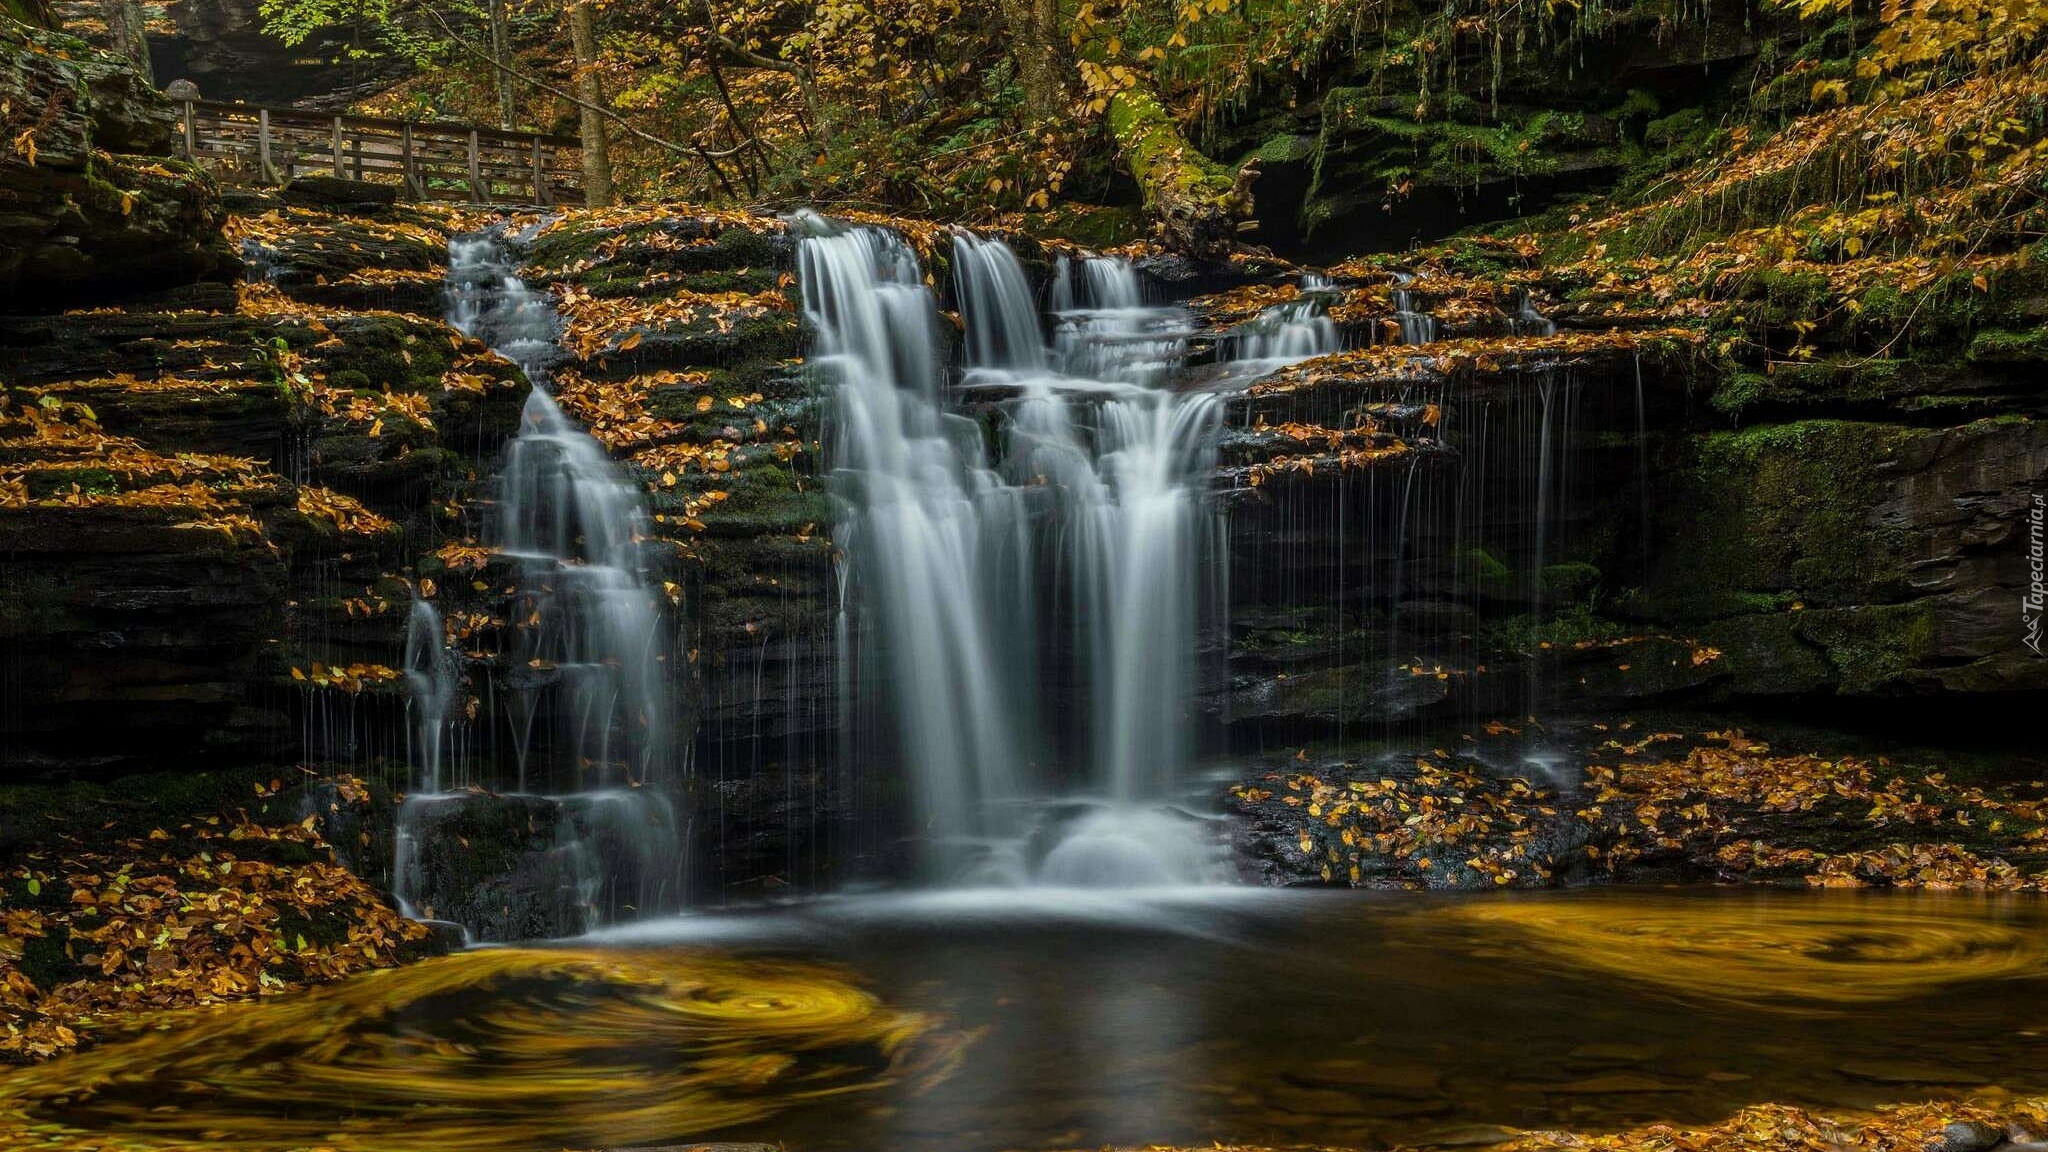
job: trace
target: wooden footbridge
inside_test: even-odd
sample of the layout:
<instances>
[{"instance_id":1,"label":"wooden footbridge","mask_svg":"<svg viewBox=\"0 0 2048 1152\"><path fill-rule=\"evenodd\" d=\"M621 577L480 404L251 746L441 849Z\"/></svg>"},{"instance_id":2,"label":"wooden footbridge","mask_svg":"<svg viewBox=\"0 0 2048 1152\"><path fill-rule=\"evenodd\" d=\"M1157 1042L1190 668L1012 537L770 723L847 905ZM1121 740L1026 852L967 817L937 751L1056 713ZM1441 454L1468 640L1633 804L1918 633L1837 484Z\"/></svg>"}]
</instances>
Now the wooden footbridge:
<instances>
[{"instance_id":1,"label":"wooden footbridge","mask_svg":"<svg viewBox=\"0 0 2048 1152\"><path fill-rule=\"evenodd\" d=\"M182 101L182 156L220 171L226 178L275 186L300 175L327 175L372 182L398 184L405 199L549 206L581 203L580 143L576 137L490 129L459 123L410 121L200 100Z\"/></svg>"}]
</instances>

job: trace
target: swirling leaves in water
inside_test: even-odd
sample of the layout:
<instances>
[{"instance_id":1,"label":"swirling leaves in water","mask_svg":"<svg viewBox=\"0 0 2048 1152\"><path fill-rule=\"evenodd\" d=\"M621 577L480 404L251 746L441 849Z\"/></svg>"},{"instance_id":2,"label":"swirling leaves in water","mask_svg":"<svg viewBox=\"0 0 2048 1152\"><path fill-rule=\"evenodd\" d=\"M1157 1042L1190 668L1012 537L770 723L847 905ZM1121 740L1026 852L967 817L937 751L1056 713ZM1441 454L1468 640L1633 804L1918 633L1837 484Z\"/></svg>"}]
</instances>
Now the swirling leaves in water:
<instances>
[{"instance_id":1,"label":"swirling leaves in water","mask_svg":"<svg viewBox=\"0 0 2048 1152\"><path fill-rule=\"evenodd\" d=\"M494 950L463 954L368 976L288 999L168 1018L163 1027L0 1079L0 1146L76 1149L234 1149L246 1152L307 1148L380 1152L628 1145L699 1136L801 1103L919 1079L940 1067L949 1049L924 1016L890 1009L825 966L709 958L676 952Z\"/></svg>"},{"instance_id":2,"label":"swirling leaves in water","mask_svg":"<svg viewBox=\"0 0 2048 1152\"><path fill-rule=\"evenodd\" d=\"M2037 921L1990 919L1982 902L1794 898L1754 901L1636 895L1623 900L1533 897L1463 903L1446 908L1448 916L1512 936L1511 949L1535 952L1552 962L1654 984L1672 993L1783 1008L1811 1004L1866 1004L1898 999L1962 982L2048 976L2048 935Z\"/></svg>"}]
</instances>

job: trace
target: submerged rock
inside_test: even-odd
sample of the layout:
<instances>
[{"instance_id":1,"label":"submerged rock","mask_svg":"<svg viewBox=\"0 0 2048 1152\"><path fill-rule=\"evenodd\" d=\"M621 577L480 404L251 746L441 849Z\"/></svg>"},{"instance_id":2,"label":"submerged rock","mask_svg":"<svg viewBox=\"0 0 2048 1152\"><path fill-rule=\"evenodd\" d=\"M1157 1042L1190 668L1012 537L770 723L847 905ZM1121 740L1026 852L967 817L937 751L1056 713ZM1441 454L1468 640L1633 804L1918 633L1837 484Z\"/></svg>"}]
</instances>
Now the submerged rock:
<instances>
[{"instance_id":1,"label":"submerged rock","mask_svg":"<svg viewBox=\"0 0 2048 1152\"><path fill-rule=\"evenodd\" d=\"M1938 1142L1930 1147L1930 1152L1986 1152L1999 1147L2014 1147L2007 1143L2007 1131L2002 1127L1976 1120L1958 1120L1949 1124L1942 1130Z\"/></svg>"},{"instance_id":2,"label":"submerged rock","mask_svg":"<svg viewBox=\"0 0 2048 1152\"><path fill-rule=\"evenodd\" d=\"M613 919L672 907L681 887L680 836L668 798L648 788L549 796L460 792L409 796L397 813L395 888L412 914L461 924L479 942L510 942L577 935Z\"/></svg>"}]
</instances>

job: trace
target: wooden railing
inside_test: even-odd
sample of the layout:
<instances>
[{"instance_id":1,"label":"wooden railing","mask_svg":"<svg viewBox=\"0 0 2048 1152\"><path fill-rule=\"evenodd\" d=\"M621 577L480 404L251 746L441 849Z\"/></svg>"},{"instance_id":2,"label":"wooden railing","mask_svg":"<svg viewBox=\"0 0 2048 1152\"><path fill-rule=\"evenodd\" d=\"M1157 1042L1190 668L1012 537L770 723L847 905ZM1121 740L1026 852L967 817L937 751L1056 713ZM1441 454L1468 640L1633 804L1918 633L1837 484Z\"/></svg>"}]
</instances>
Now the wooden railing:
<instances>
[{"instance_id":1,"label":"wooden railing","mask_svg":"<svg viewBox=\"0 0 2048 1152\"><path fill-rule=\"evenodd\" d=\"M230 178L280 185L298 175L325 174L366 181L399 184L405 198L537 205L580 204L580 145L575 137L504 131L450 123L427 123L208 101L184 101L181 152L187 159L214 167Z\"/></svg>"}]
</instances>

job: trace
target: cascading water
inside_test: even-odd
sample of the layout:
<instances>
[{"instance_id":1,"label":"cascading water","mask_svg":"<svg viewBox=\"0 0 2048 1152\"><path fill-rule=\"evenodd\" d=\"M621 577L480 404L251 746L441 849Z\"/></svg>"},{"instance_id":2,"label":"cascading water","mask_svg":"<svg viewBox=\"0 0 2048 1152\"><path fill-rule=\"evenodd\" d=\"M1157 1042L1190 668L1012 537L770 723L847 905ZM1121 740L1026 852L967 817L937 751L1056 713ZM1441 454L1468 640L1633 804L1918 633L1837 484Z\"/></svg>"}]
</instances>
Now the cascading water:
<instances>
[{"instance_id":1,"label":"cascading water","mask_svg":"<svg viewBox=\"0 0 2048 1152\"><path fill-rule=\"evenodd\" d=\"M409 736L412 742L408 761L419 771L420 785L428 792L441 792L445 787L449 748L454 732L451 721L459 685L455 658L447 643L444 619L430 601L415 600L410 613L405 644L404 669L408 684Z\"/></svg>"},{"instance_id":2,"label":"cascading water","mask_svg":"<svg viewBox=\"0 0 2048 1152\"><path fill-rule=\"evenodd\" d=\"M993 395L1009 419L997 452L972 413L951 402L937 310L913 252L891 231L837 227L810 215L800 255L806 314L817 341L812 363L836 385L832 453L844 510L840 532L857 609L871 613L869 662L886 675L902 754L913 772L921 834L936 848L935 871L951 881L1112 885L1183 883L1214 878L1219 859L1198 821L1170 809L1172 779L1184 758L1199 601L1221 526L1203 498L1221 418L1215 395L1175 393L1156 386L1181 357L1190 324L1178 309L1144 308L1135 271L1124 261L1088 260L1080 284L1055 284L1055 342L1047 348L1032 290L1014 254L1001 243L960 235L952 261L965 336L960 395ZM1050 771L1037 753L1059 753L1070 717L1085 717L1080 771ZM1039 653L1070 653L1075 668L1038 667Z\"/></svg>"},{"instance_id":3,"label":"cascading water","mask_svg":"<svg viewBox=\"0 0 2048 1152\"><path fill-rule=\"evenodd\" d=\"M1519 336L1555 336L1557 329L1556 324L1536 310L1532 296L1527 290L1518 293L1516 313L1509 320L1511 334Z\"/></svg>"},{"instance_id":4,"label":"cascading water","mask_svg":"<svg viewBox=\"0 0 2048 1152\"><path fill-rule=\"evenodd\" d=\"M443 753L456 691L456 659L447 649L440 616L425 600L414 607L405 663L412 692L415 788L400 809L396 887L408 904L463 901L474 893L454 892L434 862L449 851L434 838L476 815L463 810L491 801L556 826L552 842L522 869L543 889L535 898L570 905L569 914L534 912L522 921L579 927L671 906L681 897L682 845L673 804L685 767L678 761L667 681L666 626L639 552L649 521L644 503L598 444L565 415L548 391L549 369L558 357L556 316L549 297L526 286L516 274L512 243L494 230L450 241L448 321L520 366L533 385L500 479L493 543L518 569L508 617L513 643L496 697L507 702L504 716L488 719L509 729L512 765L458 773Z\"/></svg>"},{"instance_id":5,"label":"cascading water","mask_svg":"<svg viewBox=\"0 0 2048 1152\"><path fill-rule=\"evenodd\" d=\"M1394 286L1390 295L1400 331L1400 341L1404 344L1424 344L1438 340L1438 325L1435 318L1420 307L1419 299L1409 286L1415 280L1411 273L1397 272L1394 276Z\"/></svg>"},{"instance_id":6,"label":"cascading water","mask_svg":"<svg viewBox=\"0 0 2048 1152\"><path fill-rule=\"evenodd\" d=\"M1180 308L1147 306L1138 272L1126 258L1090 257L1080 262L1080 292L1074 291L1071 260L1062 256L1055 270L1054 363L1065 377L1150 385L1162 379L1182 363L1193 328L1190 316ZM987 249L991 246L970 237L962 237L956 247ZM1013 295L997 306L1012 310L1021 304ZM994 246L1014 265L1014 258L999 244ZM963 314L969 307L962 297ZM1001 269L1000 258L992 266Z\"/></svg>"},{"instance_id":7,"label":"cascading water","mask_svg":"<svg viewBox=\"0 0 2048 1152\"><path fill-rule=\"evenodd\" d=\"M1248 361L1294 362L1339 351L1343 345L1338 329L1327 313L1329 299L1334 287L1328 279L1312 272L1303 275L1300 294L1292 301L1264 310L1259 317L1233 334L1235 360Z\"/></svg>"}]
</instances>

